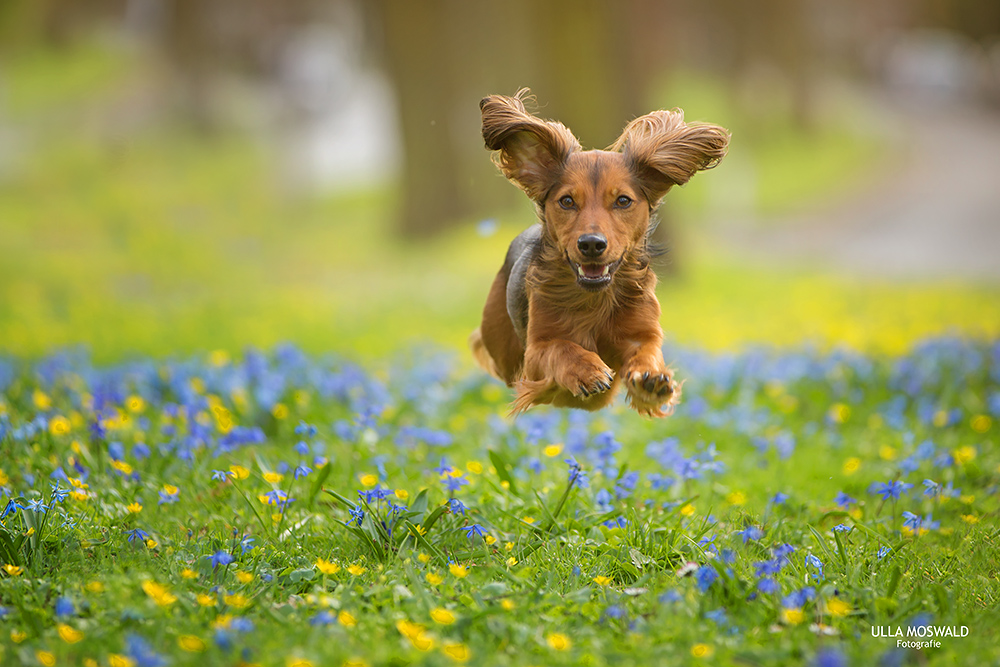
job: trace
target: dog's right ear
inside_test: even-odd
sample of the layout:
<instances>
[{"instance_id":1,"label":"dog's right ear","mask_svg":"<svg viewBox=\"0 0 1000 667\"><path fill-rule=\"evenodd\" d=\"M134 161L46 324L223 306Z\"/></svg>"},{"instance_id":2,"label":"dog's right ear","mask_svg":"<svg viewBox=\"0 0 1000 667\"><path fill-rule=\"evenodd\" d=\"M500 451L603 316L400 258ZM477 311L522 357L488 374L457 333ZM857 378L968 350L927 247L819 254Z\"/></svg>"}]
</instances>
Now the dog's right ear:
<instances>
[{"instance_id":1,"label":"dog's right ear","mask_svg":"<svg viewBox=\"0 0 1000 667\"><path fill-rule=\"evenodd\" d=\"M482 133L487 148L498 152L494 154L494 161L506 177L520 187L535 203L542 204L546 194L560 175L567 159L571 153L580 149L579 140L561 123L540 119L526 112L523 102L530 90L523 88L513 97L494 95L484 98L480 104L482 115Z\"/></svg>"}]
</instances>

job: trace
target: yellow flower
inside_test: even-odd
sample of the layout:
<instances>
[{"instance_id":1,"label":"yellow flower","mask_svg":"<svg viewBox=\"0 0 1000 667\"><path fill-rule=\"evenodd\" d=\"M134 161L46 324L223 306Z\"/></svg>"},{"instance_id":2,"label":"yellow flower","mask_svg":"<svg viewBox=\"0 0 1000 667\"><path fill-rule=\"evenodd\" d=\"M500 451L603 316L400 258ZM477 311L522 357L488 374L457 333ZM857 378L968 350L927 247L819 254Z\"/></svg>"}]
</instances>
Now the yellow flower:
<instances>
[{"instance_id":1,"label":"yellow flower","mask_svg":"<svg viewBox=\"0 0 1000 667\"><path fill-rule=\"evenodd\" d=\"M543 451L545 456L550 457L556 457L562 452L563 448L563 444L552 444L545 447Z\"/></svg>"},{"instance_id":2,"label":"yellow flower","mask_svg":"<svg viewBox=\"0 0 1000 667\"><path fill-rule=\"evenodd\" d=\"M366 572L367 568L363 566L357 564L353 564L348 566L347 570L351 575L355 576L359 576Z\"/></svg>"},{"instance_id":3,"label":"yellow flower","mask_svg":"<svg viewBox=\"0 0 1000 667\"><path fill-rule=\"evenodd\" d=\"M886 461L892 461L896 459L897 453L895 448L891 446L887 445L882 445L879 450L879 454L880 458Z\"/></svg>"},{"instance_id":4,"label":"yellow flower","mask_svg":"<svg viewBox=\"0 0 1000 667\"><path fill-rule=\"evenodd\" d=\"M130 658L120 654L111 654L109 657L109 663L110 667L135 667L135 662Z\"/></svg>"},{"instance_id":5,"label":"yellow flower","mask_svg":"<svg viewBox=\"0 0 1000 667\"><path fill-rule=\"evenodd\" d=\"M546 636L546 641L549 647L558 651L565 651L571 648L572 643L570 639L567 635L560 633L551 633Z\"/></svg>"},{"instance_id":6,"label":"yellow flower","mask_svg":"<svg viewBox=\"0 0 1000 667\"><path fill-rule=\"evenodd\" d=\"M947 410L938 410L935 414L933 418L933 422L934 426L938 427L942 427L947 425L949 416Z\"/></svg>"},{"instance_id":7,"label":"yellow flower","mask_svg":"<svg viewBox=\"0 0 1000 667\"><path fill-rule=\"evenodd\" d=\"M468 471L473 474L481 474L483 471L483 466L481 462L477 461L469 461L466 466Z\"/></svg>"},{"instance_id":8,"label":"yellow flower","mask_svg":"<svg viewBox=\"0 0 1000 667\"><path fill-rule=\"evenodd\" d=\"M34 389L32 396L32 400L36 409L44 411L50 409L52 404L51 398L49 396L39 389Z\"/></svg>"},{"instance_id":9,"label":"yellow flower","mask_svg":"<svg viewBox=\"0 0 1000 667\"><path fill-rule=\"evenodd\" d=\"M242 609L250 605L250 600L244 594L239 593L228 595L223 595L223 601L228 605L237 609Z\"/></svg>"},{"instance_id":10,"label":"yellow flower","mask_svg":"<svg viewBox=\"0 0 1000 667\"><path fill-rule=\"evenodd\" d=\"M192 635L182 635L178 637L178 644L181 649L187 652L201 652L206 649L206 645L204 641L196 636Z\"/></svg>"},{"instance_id":11,"label":"yellow flower","mask_svg":"<svg viewBox=\"0 0 1000 667\"><path fill-rule=\"evenodd\" d=\"M6 486L9 482L9 476L0 468L0 486Z\"/></svg>"},{"instance_id":12,"label":"yellow flower","mask_svg":"<svg viewBox=\"0 0 1000 667\"><path fill-rule=\"evenodd\" d=\"M992 420L990 416L982 414L979 414L972 417L970 421L970 425L973 430L978 433L985 433L991 428Z\"/></svg>"},{"instance_id":13,"label":"yellow flower","mask_svg":"<svg viewBox=\"0 0 1000 667\"><path fill-rule=\"evenodd\" d=\"M199 605L206 607L210 607L216 605L216 599L214 596L202 593L197 595L196 600Z\"/></svg>"},{"instance_id":14,"label":"yellow flower","mask_svg":"<svg viewBox=\"0 0 1000 667\"><path fill-rule=\"evenodd\" d=\"M59 624L57 627L57 631L60 637L64 642L72 644L76 643L82 640L84 636L82 632L66 624Z\"/></svg>"},{"instance_id":15,"label":"yellow flower","mask_svg":"<svg viewBox=\"0 0 1000 667\"><path fill-rule=\"evenodd\" d=\"M691 655L696 658L704 658L711 657L715 650L709 645L703 643L699 643L692 646Z\"/></svg>"},{"instance_id":16,"label":"yellow flower","mask_svg":"<svg viewBox=\"0 0 1000 667\"><path fill-rule=\"evenodd\" d=\"M847 615L851 610L851 605L838 598L831 598L826 601L826 609L829 614L836 617L842 617Z\"/></svg>"},{"instance_id":17,"label":"yellow flower","mask_svg":"<svg viewBox=\"0 0 1000 667\"><path fill-rule=\"evenodd\" d=\"M530 516L522 517L522 521L528 524L534 524L535 520L535 518Z\"/></svg>"},{"instance_id":18,"label":"yellow flower","mask_svg":"<svg viewBox=\"0 0 1000 667\"><path fill-rule=\"evenodd\" d=\"M460 643L448 643L442 645L442 652L449 657L457 662L465 662L469 660L472 654L466 644Z\"/></svg>"},{"instance_id":19,"label":"yellow flower","mask_svg":"<svg viewBox=\"0 0 1000 667\"><path fill-rule=\"evenodd\" d=\"M828 413L829 418L836 423L844 423L850 418L851 412L850 407L843 403L837 403L832 405Z\"/></svg>"},{"instance_id":20,"label":"yellow flower","mask_svg":"<svg viewBox=\"0 0 1000 667\"><path fill-rule=\"evenodd\" d=\"M378 482L378 477L371 473L367 473L359 476L359 480L362 485L366 487L374 487Z\"/></svg>"},{"instance_id":21,"label":"yellow flower","mask_svg":"<svg viewBox=\"0 0 1000 667\"><path fill-rule=\"evenodd\" d=\"M404 489L396 489L393 494L400 500L407 500L409 497L409 492Z\"/></svg>"},{"instance_id":22,"label":"yellow flower","mask_svg":"<svg viewBox=\"0 0 1000 667\"><path fill-rule=\"evenodd\" d=\"M428 572L425 577L428 582L432 585L440 585L443 581L443 577L436 573L432 572Z\"/></svg>"},{"instance_id":23,"label":"yellow flower","mask_svg":"<svg viewBox=\"0 0 1000 667\"><path fill-rule=\"evenodd\" d=\"M338 615L338 622L345 627L355 627L357 624L356 618L353 615L346 611L341 611Z\"/></svg>"},{"instance_id":24,"label":"yellow flower","mask_svg":"<svg viewBox=\"0 0 1000 667\"><path fill-rule=\"evenodd\" d=\"M197 572L189 568L185 568L185 569L181 571L180 576L186 579L197 579L199 575Z\"/></svg>"},{"instance_id":25,"label":"yellow flower","mask_svg":"<svg viewBox=\"0 0 1000 667\"><path fill-rule=\"evenodd\" d=\"M460 578L464 578L468 575L468 571L466 567L455 563L449 564L449 570L454 577Z\"/></svg>"},{"instance_id":26,"label":"yellow flower","mask_svg":"<svg viewBox=\"0 0 1000 667\"><path fill-rule=\"evenodd\" d=\"M593 579L594 582L600 586L605 587L611 584L613 580L609 577L605 576L595 576Z\"/></svg>"},{"instance_id":27,"label":"yellow flower","mask_svg":"<svg viewBox=\"0 0 1000 667\"><path fill-rule=\"evenodd\" d=\"M691 516L695 513L695 509L692 504L688 503L681 508L680 513L683 516Z\"/></svg>"},{"instance_id":28,"label":"yellow flower","mask_svg":"<svg viewBox=\"0 0 1000 667\"><path fill-rule=\"evenodd\" d=\"M130 513L137 514L142 511L143 507L139 502L133 502L126 507Z\"/></svg>"},{"instance_id":29,"label":"yellow flower","mask_svg":"<svg viewBox=\"0 0 1000 667\"><path fill-rule=\"evenodd\" d=\"M492 545L497 541L495 537L493 535L487 534L484 538L485 543L488 545Z\"/></svg>"},{"instance_id":30,"label":"yellow flower","mask_svg":"<svg viewBox=\"0 0 1000 667\"><path fill-rule=\"evenodd\" d=\"M153 549L157 547L158 546L158 542L156 542L156 540L152 538L148 538L145 542L145 544L149 549Z\"/></svg>"},{"instance_id":31,"label":"yellow flower","mask_svg":"<svg viewBox=\"0 0 1000 667\"><path fill-rule=\"evenodd\" d=\"M454 613L446 609L438 607L431 610L430 613L431 618L438 624L447 625L451 625L456 621L456 617Z\"/></svg>"},{"instance_id":32,"label":"yellow flower","mask_svg":"<svg viewBox=\"0 0 1000 667\"><path fill-rule=\"evenodd\" d=\"M340 571L341 567L335 562L325 560L319 557L316 562L316 567L322 574L329 575L333 575Z\"/></svg>"},{"instance_id":33,"label":"yellow flower","mask_svg":"<svg viewBox=\"0 0 1000 667\"><path fill-rule=\"evenodd\" d=\"M97 594L104 592L105 586L102 582L97 580L94 580L87 583L85 587L88 591Z\"/></svg>"},{"instance_id":34,"label":"yellow flower","mask_svg":"<svg viewBox=\"0 0 1000 667\"><path fill-rule=\"evenodd\" d=\"M510 556L506 561L507 566L510 567L514 567L517 563L518 562L516 558L512 556Z\"/></svg>"},{"instance_id":35,"label":"yellow flower","mask_svg":"<svg viewBox=\"0 0 1000 667\"><path fill-rule=\"evenodd\" d=\"M48 651L42 650L37 650L35 654L39 663L45 667L53 667L56 663L56 658L54 654Z\"/></svg>"},{"instance_id":36,"label":"yellow flower","mask_svg":"<svg viewBox=\"0 0 1000 667\"><path fill-rule=\"evenodd\" d=\"M263 476L264 480L270 484L278 484L284 479L284 475L280 473L274 472L264 472Z\"/></svg>"},{"instance_id":37,"label":"yellow flower","mask_svg":"<svg viewBox=\"0 0 1000 667\"><path fill-rule=\"evenodd\" d=\"M506 611L512 611L516 606L513 600L509 599L510 598L506 598L500 601L501 607Z\"/></svg>"},{"instance_id":38,"label":"yellow flower","mask_svg":"<svg viewBox=\"0 0 1000 667\"><path fill-rule=\"evenodd\" d=\"M234 574L239 582L245 584L252 582L254 580L254 576L252 573L243 571L238 571Z\"/></svg>"},{"instance_id":39,"label":"yellow flower","mask_svg":"<svg viewBox=\"0 0 1000 667\"><path fill-rule=\"evenodd\" d=\"M965 522L972 525L979 523L980 519L976 515L966 514L965 515L961 515L961 519Z\"/></svg>"},{"instance_id":40,"label":"yellow flower","mask_svg":"<svg viewBox=\"0 0 1000 667\"><path fill-rule=\"evenodd\" d=\"M289 409L285 404L281 403L276 403L273 407L271 412L274 417L278 420L282 420L288 417L289 413Z\"/></svg>"},{"instance_id":41,"label":"yellow flower","mask_svg":"<svg viewBox=\"0 0 1000 667\"><path fill-rule=\"evenodd\" d=\"M746 500L746 496L743 492L739 491L735 491L726 495L726 499L729 504L738 506L745 504Z\"/></svg>"},{"instance_id":42,"label":"yellow flower","mask_svg":"<svg viewBox=\"0 0 1000 667\"><path fill-rule=\"evenodd\" d=\"M50 420L49 425L49 430L52 435L56 436L60 436L68 434L71 431L72 425L69 419L60 415L57 415Z\"/></svg>"},{"instance_id":43,"label":"yellow flower","mask_svg":"<svg viewBox=\"0 0 1000 667\"><path fill-rule=\"evenodd\" d=\"M143 398L137 395L133 395L125 400L125 406L129 412L136 413L142 412L145 408L145 402Z\"/></svg>"},{"instance_id":44,"label":"yellow flower","mask_svg":"<svg viewBox=\"0 0 1000 667\"><path fill-rule=\"evenodd\" d=\"M286 660L286 667L314 667L313 663L307 659L303 658L297 658L291 657Z\"/></svg>"},{"instance_id":45,"label":"yellow flower","mask_svg":"<svg viewBox=\"0 0 1000 667\"><path fill-rule=\"evenodd\" d=\"M369 667L369 663L367 663L364 659L357 657L352 657L342 663L341 667Z\"/></svg>"},{"instance_id":46,"label":"yellow flower","mask_svg":"<svg viewBox=\"0 0 1000 667\"><path fill-rule=\"evenodd\" d=\"M855 473L860 468L861 464L861 460L856 457L849 457L845 462L842 469L843 474L847 475L851 475Z\"/></svg>"},{"instance_id":47,"label":"yellow flower","mask_svg":"<svg viewBox=\"0 0 1000 667\"><path fill-rule=\"evenodd\" d=\"M416 524L410 531L414 533L419 536L427 535L427 530L420 524ZM420 556L425 556L425 554L420 554ZM426 562L425 560L421 562ZM429 556L428 559L429 561Z\"/></svg>"},{"instance_id":48,"label":"yellow flower","mask_svg":"<svg viewBox=\"0 0 1000 667\"><path fill-rule=\"evenodd\" d=\"M6 571L8 575L13 577L21 575L23 572L23 567L13 565L8 563L3 566L4 571Z\"/></svg>"},{"instance_id":49,"label":"yellow flower","mask_svg":"<svg viewBox=\"0 0 1000 667\"><path fill-rule=\"evenodd\" d=\"M967 445L957 449L953 452L953 456L956 463L960 465L964 464L976 458L977 453L975 447Z\"/></svg>"},{"instance_id":50,"label":"yellow flower","mask_svg":"<svg viewBox=\"0 0 1000 667\"><path fill-rule=\"evenodd\" d=\"M14 643L18 644L24 641L27 637L27 633L15 629L10 632L11 639Z\"/></svg>"},{"instance_id":51,"label":"yellow flower","mask_svg":"<svg viewBox=\"0 0 1000 667\"><path fill-rule=\"evenodd\" d=\"M120 472L124 475L129 475L134 471L131 465L123 461L118 460L114 460L110 463L112 467Z\"/></svg>"},{"instance_id":52,"label":"yellow flower","mask_svg":"<svg viewBox=\"0 0 1000 667\"><path fill-rule=\"evenodd\" d=\"M505 543L504 547L507 552L511 552L513 549L515 545L511 542L506 542L508 543Z\"/></svg>"},{"instance_id":53,"label":"yellow flower","mask_svg":"<svg viewBox=\"0 0 1000 667\"><path fill-rule=\"evenodd\" d=\"M804 619L804 612L799 608L786 609L788 608L782 610L782 620L791 625L799 625Z\"/></svg>"},{"instance_id":54,"label":"yellow flower","mask_svg":"<svg viewBox=\"0 0 1000 667\"><path fill-rule=\"evenodd\" d=\"M176 602L177 598L165 587L151 580L147 580L142 583L142 588L146 593L157 605L166 607Z\"/></svg>"},{"instance_id":55,"label":"yellow flower","mask_svg":"<svg viewBox=\"0 0 1000 667\"><path fill-rule=\"evenodd\" d=\"M250 471L248 468L238 465L231 465L230 468L230 472L232 472L236 480L243 480L249 478Z\"/></svg>"}]
</instances>

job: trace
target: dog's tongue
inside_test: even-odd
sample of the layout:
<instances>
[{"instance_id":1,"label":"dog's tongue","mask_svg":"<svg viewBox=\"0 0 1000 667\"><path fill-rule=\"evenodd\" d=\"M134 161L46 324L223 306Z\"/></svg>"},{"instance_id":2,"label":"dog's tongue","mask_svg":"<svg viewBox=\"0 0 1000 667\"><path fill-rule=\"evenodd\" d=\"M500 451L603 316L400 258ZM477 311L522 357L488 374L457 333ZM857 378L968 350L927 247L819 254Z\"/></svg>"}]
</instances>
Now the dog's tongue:
<instances>
[{"instance_id":1,"label":"dog's tongue","mask_svg":"<svg viewBox=\"0 0 1000 667\"><path fill-rule=\"evenodd\" d=\"M581 266L583 275L587 278L594 279L602 277L605 271L605 264L585 264Z\"/></svg>"}]
</instances>

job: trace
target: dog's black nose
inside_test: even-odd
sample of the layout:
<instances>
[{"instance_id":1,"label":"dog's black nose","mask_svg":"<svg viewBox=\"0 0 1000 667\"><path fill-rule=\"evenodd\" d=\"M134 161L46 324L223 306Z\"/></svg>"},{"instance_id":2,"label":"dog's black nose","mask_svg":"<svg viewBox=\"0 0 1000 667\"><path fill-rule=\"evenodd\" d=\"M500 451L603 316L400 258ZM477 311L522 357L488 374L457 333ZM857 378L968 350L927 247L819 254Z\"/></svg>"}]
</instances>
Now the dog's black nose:
<instances>
[{"instance_id":1,"label":"dog's black nose","mask_svg":"<svg viewBox=\"0 0 1000 667\"><path fill-rule=\"evenodd\" d=\"M584 257L591 258L597 258L607 249L607 240L603 235L597 234L586 234L578 237L578 248Z\"/></svg>"}]
</instances>

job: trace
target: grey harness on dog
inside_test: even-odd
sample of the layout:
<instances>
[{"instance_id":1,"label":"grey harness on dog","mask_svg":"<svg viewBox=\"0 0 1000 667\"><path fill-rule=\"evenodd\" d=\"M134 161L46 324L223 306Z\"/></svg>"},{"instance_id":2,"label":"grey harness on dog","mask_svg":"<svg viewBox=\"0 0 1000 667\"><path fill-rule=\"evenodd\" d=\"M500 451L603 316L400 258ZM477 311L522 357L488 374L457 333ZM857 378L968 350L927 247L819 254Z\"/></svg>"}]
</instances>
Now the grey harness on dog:
<instances>
[{"instance_id":1,"label":"grey harness on dog","mask_svg":"<svg viewBox=\"0 0 1000 667\"><path fill-rule=\"evenodd\" d=\"M528 268L540 252L542 236L542 224L535 224L524 231L513 240L509 248L506 260L511 267L506 287L506 308L513 327L522 345L526 347L526 336L528 321L529 304L526 286L526 279Z\"/></svg>"}]
</instances>

